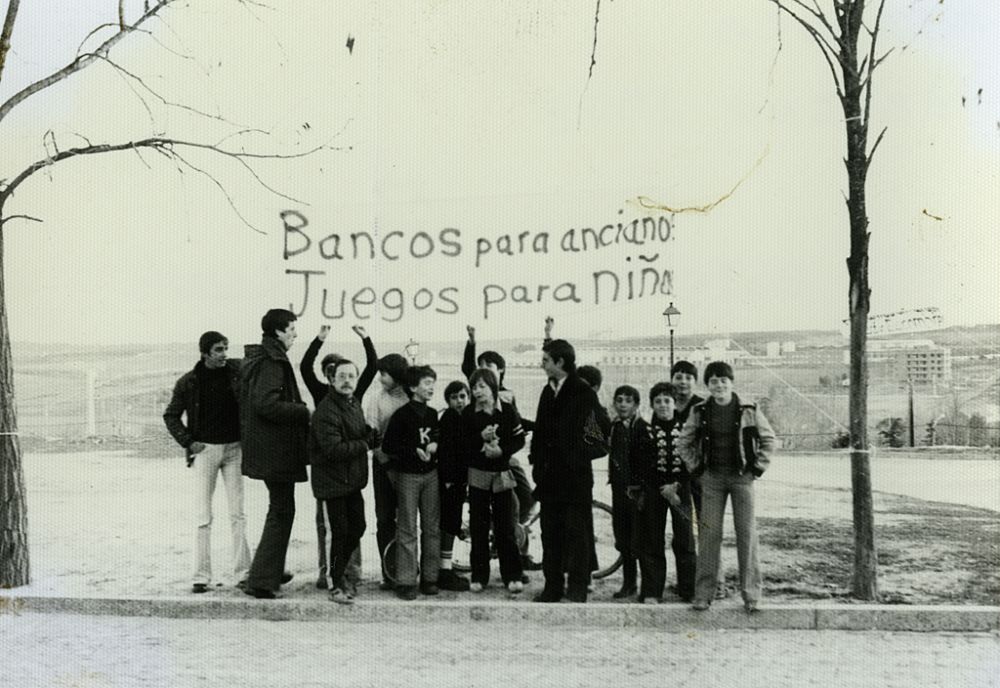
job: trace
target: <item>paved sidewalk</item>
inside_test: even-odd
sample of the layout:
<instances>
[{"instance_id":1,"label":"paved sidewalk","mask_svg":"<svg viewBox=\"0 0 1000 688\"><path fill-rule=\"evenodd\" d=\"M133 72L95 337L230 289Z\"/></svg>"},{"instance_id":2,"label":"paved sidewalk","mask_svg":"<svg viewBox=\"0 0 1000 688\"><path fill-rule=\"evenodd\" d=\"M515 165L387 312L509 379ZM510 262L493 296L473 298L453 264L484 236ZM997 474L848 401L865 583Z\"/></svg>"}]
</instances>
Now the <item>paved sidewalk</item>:
<instances>
[{"instance_id":1,"label":"paved sidewalk","mask_svg":"<svg viewBox=\"0 0 1000 688\"><path fill-rule=\"evenodd\" d=\"M477 686L728 686L776 688L814 686L904 688L941 686L975 688L1000 685L1000 638L995 634L917 634L884 632L708 631L668 632L654 629L547 627L526 623L372 623L239 620L153 619L24 613L0 615L0 635L4 658L3 685L31 688L44 686L185 688L196 686L287 687L376 686L380 688L425 686L473 688Z\"/></svg>"}]
</instances>

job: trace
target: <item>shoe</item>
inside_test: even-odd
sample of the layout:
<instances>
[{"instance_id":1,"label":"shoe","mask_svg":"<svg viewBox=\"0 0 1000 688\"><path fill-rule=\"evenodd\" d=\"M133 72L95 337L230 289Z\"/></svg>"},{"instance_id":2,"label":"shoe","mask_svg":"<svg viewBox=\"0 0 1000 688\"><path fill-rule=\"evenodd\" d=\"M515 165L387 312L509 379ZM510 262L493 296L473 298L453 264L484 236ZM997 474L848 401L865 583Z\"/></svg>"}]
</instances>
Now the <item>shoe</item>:
<instances>
[{"instance_id":1,"label":"shoe","mask_svg":"<svg viewBox=\"0 0 1000 688\"><path fill-rule=\"evenodd\" d=\"M624 599L629 598L636 595L637 591L636 587L632 587L623 585L621 589L614 593L613 593L612 597L615 599ZM590 591L589 586L587 591Z\"/></svg>"},{"instance_id":2,"label":"shoe","mask_svg":"<svg viewBox=\"0 0 1000 688\"><path fill-rule=\"evenodd\" d=\"M522 593L524 589L524 584L519 580L508 582L507 587L508 592L514 594L518 594Z\"/></svg>"},{"instance_id":3,"label":"shoe","mask_svg":"<svg viewBox=\"0 0 1000 688\"><path fill-rule=\"evenodd\" d=\"M235 587L244 592L247 586L247 580L245 579L236 583Z\"/></svg>"},{"instance_id":4,"label":"shoe","mask_svg":"<svg viewBox=\"0 0 1000 688\"><path fill-rule=\"evenodd\" d=\"M325 574L321 574L317 579L315 585L316 589L322 589L324 590L328 588L328 584L327 579Z\"/></svg>"},{"instance_id":5,"label":"shoe","mask_svg":"<svg viewBox=\"0 0 1000 688\"><path fill-rule=\"evenodd\" d=\"M458 576L452 569L442 569L439 573L437 584L438 588L442 590L465 592L470 590L470 583L469 579Z\"/></svg>"},{"instance_id":6,"label":"shoe","mask_svg":"<svg viewBox=\"0 0 1000 688\"><path fill-rule=\"evenodd\" d=\"M714 597L716 600L720 600L728 598L731 594L731 592L725 584L720 583L717 587L715 593Z\"/></svg>"},{"instance_id":7,"label":"shoe","mask_svg":"<svg viewBox=\"0 0 1000 688\"><path fill-rule=\"evenodd\" d=\"M384 591L391 591L395 589L395 584L391 581L387 579L383 579L379 585L379 590Z\"/></svg>"},{"instance_id":8,"label":"shoe","mask_svg":"<svg viewBox=\"0 0 1000 688\"><path fill-rule=\"evenodd\" d=\"M757 601L752 600L748 600L744 602L744 608L747 614L751 614L759 611L759 609Z\"/></svg>"},{"instance_id":9,"label":"shoe","mask_svg":"<svg viewBox=\"0 0 1000 688\"><path fill-rule=\"evenodd\" d=\"M421 581L419 588L421 594L430 596L439 594L439 589L435 582L427 581Z\"/></svg>"},{"instance_id":10,"label":"shoe","mask_svg":"<svg viewBox=\"0 0 1000 688\"><path fill-rule=\"evenodd\" d=\"M574 603L587 603L587 592L567 592L564 598L566 601Z\"/></svg>"},{"instance_id":11,"label":"shoe","mask_svg":"<svg viewBox=\"0 0 1000 688\"><path fill-rule=\"evenodd\" d=\"M346 585L344 589L348 597L352 600L357 597L358 591L357 584L352 582Z\"/></svg>"},{"instance_id":12,"label":"shoe","mask_svg":"<svg viewBox=\"0 0 1000 688\"><path fill-rule=\"evenodd\" d=\"M262 588L253 588L248 586L243 589L246 594L258 599L276 599L277 595L274 591Z\"/></svg>"},{"instance_id":13,"label":"shoe","mask_svg":"<svg viewBox=\"0 0 1000 688\"><path fill-rule=\"evenodd\" d=\"M648 605L656 605L661 604L661 599L656 597L647 597L641 600L642 603Z\"/></svg>"},{"instance_id":14,"label":"shoe","mask_svg":"<svg viewBox=\"0 0 1000 688\"><path fill-rule=\"evenodd\" d=\"M531 582L530 576L526 573L522 573L520 580L521 580L522 584L527 585Z\"/></svg>"},{"instance_id":15,"label":"shoe","mask_svg":"<svg viewBox=\"0 0 1000 688\"><path fill-rule=\"evenodd\" d=\"M485 586L479 582L472 582L470 585L470 590L475 593L479 593L483 592Z\"/></svg>"},{"instance_id":16,"label":"shoe","mask_svg":"<svg viewBox=\"0 0 1000 688\"><path fill-rule=\"evenodd\" d=\"M543 569L543 565L542 562L536 561L529 555L524 555L521 557L522 567L523 571L539 571Z\"/></svg>"},{"instance_id":17,"label":"shoe","mask_svg":"<svg viewBox=\"0 0 1000 688\"><path fill-rule=\"evenodd\" d=\"M208 585L204 583L193 583L191 591L193 593L199 594L208 592Z\"/></svg>"},{"instance_id":18,"label":"shoe","mask_svg":"<svg viewBox=\"0 0 1000 688\"><path fill-rule=\"evenodd\" d=\"M401 600L410 601L416 600L418 596L417 586L395 586L395 595Z\"/></svg>"},{"instance_id":19,"label":"shoe","mask_svg":"<svg viewBox=\"0 0 1000 688\"><path fill-rule=\"evenodd\" d=\"M291 572L286 571L282 573L281 581L281 585L287 584L293 580L294 576Z\"/></svg>"},{"instance_id":20,"label":"shoe","mask_svg":"<svg viewBox=\"0 0 1000 688\"><path fill-rule=\"evenodd\" d=\"M338 604L347 605L353 604L353 598L340 588L334 588L328 595L329 600Z\"/></svg>"},{"instance_id":21,"label":"shoe","mask_svg":"<svg viewBox=\"0 0 1000 688\"><path fill-rule=\"evenodd\" d=\"M706 600L697 599L692 603L692 608L696 611L703 611L709 609L710 605L710 602Z\"/></svg>"},{"instance_id":22,"label":"shoe","mask_svg":"<svg viewBox=\"0 0 1000 688\"><path fill-rule=\"evenodd\" d=\"M533 597L533 602L542 603L558 603L563 597L562 593L558 593L551 591L544 590Z\"/></svg>"}]
</instances>

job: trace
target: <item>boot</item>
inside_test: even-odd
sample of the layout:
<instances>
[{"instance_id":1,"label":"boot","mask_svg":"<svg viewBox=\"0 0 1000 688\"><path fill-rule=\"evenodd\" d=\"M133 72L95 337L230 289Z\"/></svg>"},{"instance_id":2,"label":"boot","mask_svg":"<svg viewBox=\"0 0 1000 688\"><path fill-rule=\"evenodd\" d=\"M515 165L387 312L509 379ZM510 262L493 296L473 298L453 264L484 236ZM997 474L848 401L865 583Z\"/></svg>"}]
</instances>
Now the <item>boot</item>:
<instances>
[{"instance_id":1,"label":"boot","mask_svg":"<svg viewBox=\"0 0 1000 688\"><path fill-rule=\"evenodd\" d=\"M613 599L625 599L635 595L637 592L637 560L633 557L626 556L623 560L623 581L621 589L613 594Z\"/></svg>"}]
</instances>

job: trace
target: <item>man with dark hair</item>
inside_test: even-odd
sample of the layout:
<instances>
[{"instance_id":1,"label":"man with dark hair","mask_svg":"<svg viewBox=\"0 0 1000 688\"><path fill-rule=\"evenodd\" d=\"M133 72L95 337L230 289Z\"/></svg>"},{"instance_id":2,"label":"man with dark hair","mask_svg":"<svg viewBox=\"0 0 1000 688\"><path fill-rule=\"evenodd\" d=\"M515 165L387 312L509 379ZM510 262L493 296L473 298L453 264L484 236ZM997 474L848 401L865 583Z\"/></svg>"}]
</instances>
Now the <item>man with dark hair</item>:
<instances>
[{"instance_id":1,"label":"man with dark hair","mask_svg":"<svg viewBox=\"0 0 1000 688\"><path fill-rule=\"evenodd\" d=\"M250 564L250 556L246 536L246 521L244 511L244 490L241 468L240 426L238 405L240 360L227 358L228 340L220 332L210 331L202 334L199 340L200 359L192 370L181 377L176 383L171 400L162 416L169 432L185 450L188 467L194 467L196 489L196 546L192 593L206 593L212 580L210 539L212 520L212 502L217 479L221 472L226 491L232 536L232 551L235 583L239 584L246 578ZM187 424L181 419L186 414Z\"/></svg>"},{"instance_id":2,"label":"man with dark hair","mask_svg":"<svg viewBox=\"0 0 1000 688\"><path fill-rule=\"evenodd\" d=\"M245 592L261 599L274 599L281 584L290 580L290 575L284 573L285 560L295 514L295 482L307 482L307 437L310 414L300 395L295 374L287 355L297 335L295 327L296 315L285 309L271 309L261 318L262 340L259 345L247 345L241 373L241 394L240 413L243 442L243 475L266 482L269 495L269 506L262 534L248 575Z\"/></svg>"},{"instance_id":3,"label":"man with dark hair","mask_svg":"<svg viewBox=\"0 0 1000 688\"><path fill-rule=\"evenodd\" d=\"M530 452L536 496L542 504L541 527L545 588L534 600L540 602L556 602L564 597L575 602L587 602L592 532L590 524L593 481L592 459L593 453L587 445L585 428L594 418L607 417L599 411L600 405L594 390L576 374L575 351L567 341L555 338L544 345L541 366L549 379L539 399ZM601 427L606 438L608 427ZM564 573L568 571L568 586Z\"/></svg>"}]
</instances>

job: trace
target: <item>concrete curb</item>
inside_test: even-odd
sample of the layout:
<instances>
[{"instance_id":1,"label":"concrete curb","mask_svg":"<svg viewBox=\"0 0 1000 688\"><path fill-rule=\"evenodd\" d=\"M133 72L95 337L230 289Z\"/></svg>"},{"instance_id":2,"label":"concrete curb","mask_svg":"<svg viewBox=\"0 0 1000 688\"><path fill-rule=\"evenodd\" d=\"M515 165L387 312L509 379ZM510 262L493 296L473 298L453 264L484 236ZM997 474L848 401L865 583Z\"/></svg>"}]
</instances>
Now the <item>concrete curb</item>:
<instances>
[{"instance_id":1,"label":"concrete curb","mask_svg":"<svg viewBox=\"0 0 1000 688\"><path fill-rule=\"evenodd\" d=\"M663 631L764 629L771 630L829 630L939 632L983 632L1000 630L1000 607L849 605L799 606L787 605L766 605L750 616L739 606L717 606L705 612L696 612L685 604L644 605L611 603L581 604L537 604L526 601L417 601L409 604L393 600L361 600L349 607L338 606L322 598L310 600L290 599L267 600L239 599L208 600L184 598L115 598L22 596L0 594L0 614L43 613L186 619L256 619L278 621L347 621L357 623L459 623L477 622L550 626L655 628Z\"/></svg>"}]
</instances>

